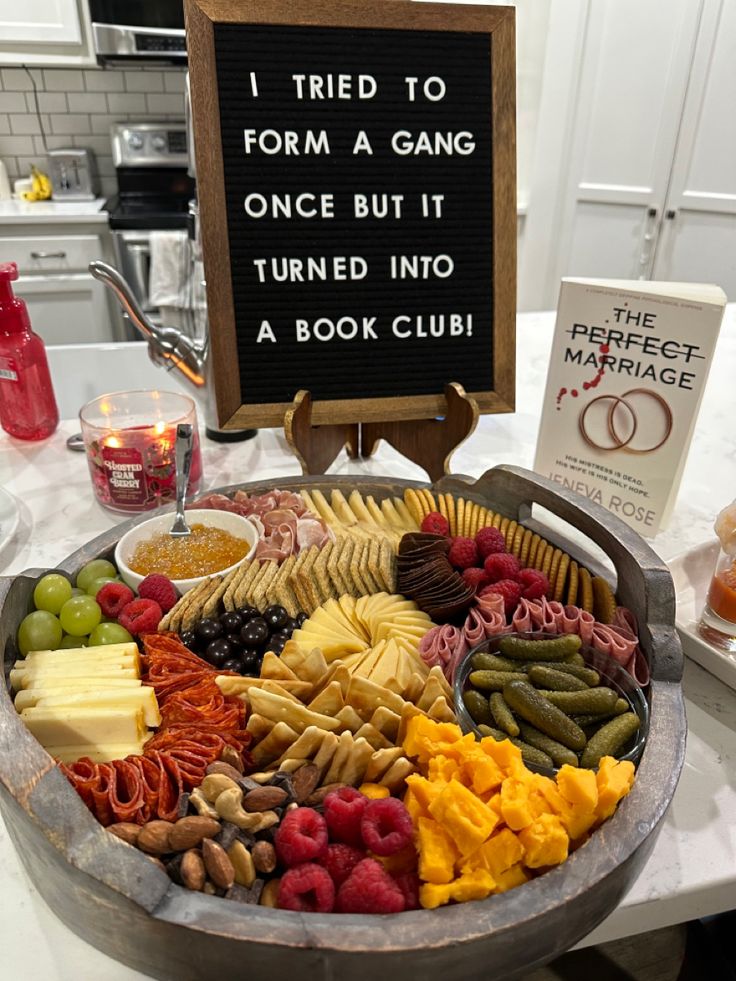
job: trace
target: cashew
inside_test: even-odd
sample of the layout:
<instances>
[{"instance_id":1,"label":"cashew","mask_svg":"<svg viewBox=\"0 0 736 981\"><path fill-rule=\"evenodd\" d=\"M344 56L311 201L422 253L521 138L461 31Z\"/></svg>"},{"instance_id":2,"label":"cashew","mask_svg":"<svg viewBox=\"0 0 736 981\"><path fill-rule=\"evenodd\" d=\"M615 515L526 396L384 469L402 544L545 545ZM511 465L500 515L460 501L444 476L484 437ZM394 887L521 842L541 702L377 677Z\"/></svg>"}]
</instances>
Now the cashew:
<instances>
[{"instance_id":1,"label":"cashew","mask_svg":"<svg viewBox=\"0 0 736 981\"><path fill-rule=\"evenodd\" d=\"M275 770L272 771L252 773L248 775L250 779L261 785L270 783L276 772Z\"/></svg>"},{"instance_id":2,"label":"cashew","mask_svg":"<svg viewBox=\"0 0 736 981\"><path fill-rule=\"evenodd\" d=\"M256 871L252 856L250 852L241 841L236 840L231 846L227 853L233 866L235 873L235 880L238 884L247 888L251 887L255 881L256 877Z\"/></svg>"},{"instance_id":3,"label":"cashew","mask_svg":"<svg viewBox=\"0 0 736 981\"><path fill-rule=\"evenodd\" d=\"M244 830L255 831L262 818L262 813L257 812L251 813L245 812L242 807L243 792L239 787L235 786L225 790L218 795L215 806L219 816Z\"/></svg>"},{"instance_id":4,"label":"cashew","mask_svg":"<svg viewBox=\"0 0 736 981\"><path fill-rule=\"evenodd\" d=\"M200 789L207 800L211 802L215 802L221 793L225 791L234 789L240 790L234 780L222 774L213 773L207 775L202 782Z\"/></svg>"},{"instance_id":5,"label":"cashew","mask_svg":"<svg viewBox=\"0 0 736 981\"><path fill-rule=\"evenodd\" d=\"M203 795L200 788L196 788L190 793L189 802L197 811L200 815L210 817L214 819L218 819L218 813L214 807Z\"/></svg>"}]
</instances>

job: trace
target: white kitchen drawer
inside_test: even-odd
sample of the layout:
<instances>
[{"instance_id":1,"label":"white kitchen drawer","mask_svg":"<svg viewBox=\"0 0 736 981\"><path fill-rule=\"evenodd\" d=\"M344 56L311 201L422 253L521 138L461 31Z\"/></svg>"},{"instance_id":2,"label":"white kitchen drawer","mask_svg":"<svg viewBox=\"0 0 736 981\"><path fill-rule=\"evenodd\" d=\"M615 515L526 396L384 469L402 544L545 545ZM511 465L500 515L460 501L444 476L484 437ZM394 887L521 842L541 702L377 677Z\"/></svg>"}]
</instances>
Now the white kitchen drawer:
<instances>
[{"instance_id":1,"label":"white kitchen drawer","mask_svg":"<svg viewBox=\"0 0 736 981\"><path fill-rule=\"evenodd\" d=\"M42 338L47 345L111 342L115 340L105 287L91 276L79 273L67 275L24 277L14 284L16 294L26 302L32 327Z\"/></svg>"},{"instance_id":2,"label":"white kitchen drawer","mask_svg":"<svg viewBox=\"0 0 736 981\"><path fill-rule=\"evenodd\" d=\"M12 261L17 263L21 277L71 272L86 272L90 261L103 257L103 249L100 237L96 235L33 235L35 236L0 237L0 262Z\"/></svg>"}]
</instances>

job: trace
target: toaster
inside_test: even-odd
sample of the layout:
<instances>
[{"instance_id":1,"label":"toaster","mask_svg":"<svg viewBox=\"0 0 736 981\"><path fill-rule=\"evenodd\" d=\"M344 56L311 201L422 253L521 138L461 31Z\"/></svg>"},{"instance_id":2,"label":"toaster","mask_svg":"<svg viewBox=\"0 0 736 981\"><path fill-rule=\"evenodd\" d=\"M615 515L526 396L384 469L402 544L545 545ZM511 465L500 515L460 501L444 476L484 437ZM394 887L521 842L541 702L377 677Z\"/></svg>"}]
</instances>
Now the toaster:
<instances>
[{"instance_id":1,"label":"toaster","mask_svg":"<svg viewBox=\"0 0 736 981\"><path fill-rule=\"evenodd\" d=\"M93 200L99 191L96 162L93 151L79 148L63 148L48 151L49 173L53 188L53 197L58 200Z\"/></svg>"}]
</instances>

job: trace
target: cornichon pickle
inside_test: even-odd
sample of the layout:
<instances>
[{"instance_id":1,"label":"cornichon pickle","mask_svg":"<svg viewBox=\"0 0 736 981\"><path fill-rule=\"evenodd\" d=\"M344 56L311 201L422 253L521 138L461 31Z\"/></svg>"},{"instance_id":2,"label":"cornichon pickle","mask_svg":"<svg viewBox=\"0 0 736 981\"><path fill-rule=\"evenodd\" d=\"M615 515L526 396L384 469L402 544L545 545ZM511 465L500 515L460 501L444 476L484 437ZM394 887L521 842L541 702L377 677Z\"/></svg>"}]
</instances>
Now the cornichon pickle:
<instances>
[{"instance_id":1,"label":"cornichon pickle","mask_svg":"<svg viewBox=\"0 0 736 981\"><path fill-rule=\"evenodd\" d=\"M518 737L520 733L519 726L514 717L501 692L493 692L489 698L490 710L497 727L513 737Z\"/></svg>"},{"instance_id":2,"label":"cornichon pickle","mask_svg":"<svg viewBox=\"0 0 736 981\"><path fill-rule=\"evenodd\" d=\"M469 678L470 684L479 689L491 691L501 691L505 685L511 680L526 681L526 673L515 672L499 671L478 670L470 673Z\"/></svg>"},{"instance_id":3,"label":"cornichon pickle","mask_svg":"<svg viewBox=\"0 0 736 981\"><path fill-rule=\"evenodd\" d=\"M570 657L566 659L566 663L570 665L583 667L585 665L585 661L582 654L578 651Z\"/></svg>"},{"instance_id":4,"label":"cornichon pickle","mask_svg":"<svg viewBox=\"0 0 736 981\"><path fill-rule=\"evenodd\" d=\"M540 691L539 694L558 708L569 715L592 714L605 714L613 711L618 699L617 693L608 687L599 687L581 691L572 692L550 691Z\"/></svg>"},{"instance_id":5,"label":"cornichon pickle","mask_svg":"<svg viewBox=\"0 0 736 981\"><path fill-rule=\"evenodd\" d=\"M541 640L524 639L516 636L507 636L500 639L499 646L502 655L515 660L552 661L561 661L577 653L581 645L581 638L575 634L568 634L551 639Z\"/></svg>"},{"instance_id":6,"label":"cornichon pickle","mask_svg":"<svg viewBox=\"0 0 736 981\"><path fill-rule=\"evenodd\" d=\"M611 717L615 717L613 713L604 713L606 714L570 715L574 722L584 729L593 726L599 726L610 719Z\"/></svg>"},{"instance_id":7,"label":"cornichon pickle","mask_svg":"<svg viewBox=\"0 0 736 981\"><path fill-rule=\"evenodd\" d=\"M619 697L614 707L614 712L617 716L625 713L631 710L631 706L626 699Z\"/></svg>"},{"instance_id":8,"label":"cornichon pickle","mask_svg":"<svg viewBox=\"0 0 736 981\"><path fill-rule=\"evenodd\" d=\"M585 682L587 686L594 687L600 684L600 676L597 671L588 667L564 662L555 662L553 666L554 670L568 674ZM531 662L525 666L528 674L532 667L550 667L551 665L547 662Z\"/></svg>"},{"instance_id":9,"label":"cornichon pickle","mask_svg":"<svg viewBox=\"0 0 736 981\"><path fill-rule=\"evenodd\" d=\"M537 691L532 685L525 681L511 681L505 685L503 691L504 699L513 711L541 731L571 749L578 751L586 745L586 737L582 729L578 726L563 712ZM577 693L558 693L562 694L579 694Z\"/></svg>"},{"instance_id":10,"label":"cornichon pickle","mask_svg":"<svg viewBox=\"0 0 736 981\"><path fill-rule=\"evenodd\" d=\"M471 659L472 667L477 670L506 671L511 671L518 672L520 667L517 662L485 652L477 652Z\"/></svg>"},{"instance_id":11,"label":"cornichon pickle","mask_svg":"<svg viewBox=\"0 0 736 981\"><path fill-rule=\"evenodd\" d=\"M592 736L581 756L581 766L589 768L596 767L603 756L616 756L639 728L640 721L636 713L630 712L623 715L618 716L603 726Z\"/></svg>"},{"instance_id":12,"label":"cornichon pickle","mask_svg":"<svg viewBox=\"0 0 736 981\"><path fill-rule=\"evenodd\" d=\"M522 759L526 764L531 764L550 769L554 769L554 764L552 758L543 751L536 748L516 738L509 737L505 732L487 725L480 725L478 728L482 735L491 737L498 741L508 740L521 751Z\"/></svg>"},{"instance_id":13,"label":"cornichon pickle","mask_svg":"<svg viewBox=\"0 0 736 981\"><path fill-rule=\"evenodd\" d=\"M578 757L572 750L523 721L520 725L520 736L526 743L548 754L553 761L555 765L559 767L566 764L578 768Z\"/></svg>"},{"instance_id":14,"label":"cornichon pickle","mask_svg":"<svg viewBox=\"0 0 736 981\"><path fill-rule=\"evenodd\" d=\"M463 694L463 702L471 717L476 724L488 724L493 722L493 717L489 705L488 698L477 691L472 689L467 689Z\"/></svg>"},{"instance_id":15,"label":"cornichon pickle","mask_svg":"<svg viewBox=\"0 0 736 981\"><path fill-rule=\"evenodd\" d=\"M527 673L530 681L538 688L559 691L570 691L589 690L589 686L586 682L567 673L556 670L548 666L537 665L528 669Z\"/></svg>"}]
</instances>

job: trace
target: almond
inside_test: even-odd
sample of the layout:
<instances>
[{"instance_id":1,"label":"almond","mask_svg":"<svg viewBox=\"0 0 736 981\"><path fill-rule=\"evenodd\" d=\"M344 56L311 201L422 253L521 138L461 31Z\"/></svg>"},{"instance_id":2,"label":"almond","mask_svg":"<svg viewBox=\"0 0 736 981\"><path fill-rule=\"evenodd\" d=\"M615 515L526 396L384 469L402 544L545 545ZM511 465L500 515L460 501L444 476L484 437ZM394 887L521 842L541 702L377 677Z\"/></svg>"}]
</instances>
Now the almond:
<instances>
[{"instance_id":1,"label":"almond","mask_svg":"<svg viewBox=\"0 0 736 981\"><path fill-rule=\"evenodd\" d=\"M170 822L161 820L153 820L143 825L140 830L137 840L137 848L154 855L158 855L163 854L171 850L169 844L169 834L174 825Z\"/></svg>"},{"instance_id":2,"label":"almond","mask_svg":"<svg viewBox=\"0 0 736 981\"><path fill-rule=\"evenodd\" d=\"M220 760L230 765L242 775L244 768L242 759L239 753L233 746L225 745L220 756Z\"/></svg>"},{"instance_id":3,"label":"almond","mask_svg":"<svg viewBox=\"0 0 736 981\"><path fill-rule=\"evenodd\" d=\"M208 774L221 774L228 777L236 782L239 781L242 775L237 769L227 762L223 761L216 761L208 765L206 772Z\"/></svg>"},{"instance_id":4,"label":"almond","mask_svg":"<svg viewBox=\"0 0 736 981\"><path fill-rule=\"evenodd\" d=\"M263 786L250 791L243 798L242 806L245 811L252 812L259 812L271 810L280 806L286 801L288 795L284 789L276 786Z\"/></svg>"},{"instance_id":5,"label":"almond","mask_svg":"<svg viewBox=\"0 0 736 981\"><path fill-rule=\"evenodd\" d=\"M294 798L297 803L302 803L315 790L319 783L320 777L320 768L313 764L307 764L301 767L293 774L291 779Z\"/></svg>"},{"instance_id":6,"label":"almond","mask_svg":"<svg viewBox=\"0 0 736 981\"><path fill-rule=\"evenodd\" d=\"M188 816L177 821L169 833L169 846L172 851L183 851L198 846L204 838L214 838L221 830L221 823L206 816Z\"/></svg>"},{"instance_id":7,"label":"almond","mask_svg":"<svg viewBox=\"0 0 736 981\"><path fill-rule=\"evenodd\" d=\"M204 862L201 853L193 848L184 853L179 870L179 874L181 878L183 885L187 888L194 891L202 891L206 878L206 872Z\"/></svg>"},{"instance_id":8,"label":"almond","mask_svg":"<svg viewBox=\"0 0 736 981\"><path fill-rule=\"evenodd\" d=\"M313 807L321 805L323 802L325 797L331 792L347 785L338 782L336 783L332 783L319 788L311 793L303 802L307 806Z\"/></svg>"},{"instance_id":9,"label":"almond","mask_svg":"<svg viewBox=\"0 0 736 981\"><path fill-rule=\"evenodd\" d=\"M122 840L132 845L136 845L139 834L141 830L141 826L131 822L120 822L108 826L107 830Z\"/></svg>"},{"instance_id":10,"label":"almond","mask_svg":"<svg viewBox=\"0 0 736 981\"><path fill-rule=\"evenodd\" d=\"M251 850L251 855L255 869L260 873L266 874L271 872L275 869L277 862L275 849L272 843L264 840L255 843Z\"/></svg>"},{"instance_id":11,"label":"almond","mask_svg":"<svg viewBox=\"0 0 736 981\"><path fill-rule=\"evenodd\" d=\"M221 846L206 837L202 842L202 855L208 876L216 886L227 890L235 883L235 871L232 863L227 854Z\"/></svg>"}]
</instances>

